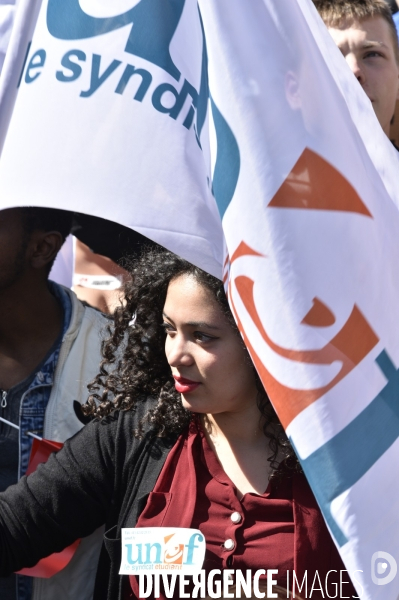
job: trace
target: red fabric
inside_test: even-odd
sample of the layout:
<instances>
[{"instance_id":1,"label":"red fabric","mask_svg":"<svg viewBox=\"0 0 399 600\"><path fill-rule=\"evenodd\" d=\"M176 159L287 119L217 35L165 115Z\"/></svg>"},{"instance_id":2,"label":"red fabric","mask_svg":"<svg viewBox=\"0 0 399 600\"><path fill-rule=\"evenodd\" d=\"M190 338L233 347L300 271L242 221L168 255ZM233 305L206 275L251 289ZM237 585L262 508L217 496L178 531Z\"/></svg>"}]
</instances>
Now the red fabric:
<instances>
[{"instance_id":1,"label":"red fabric","mask_svg":"<svg viewBox=\"0 0 399 600\"><path fill-rule=\"evenodd\" d=\"M58 553L54 553L42 559L33 567L21 569L17 574L34 577L49 578L53 576L65 568L69 563L73 557L81 541L77 539L74 543ZM58 451L63 447L63 443L57 442L52 440L42 439L41 440L34 438L30 455L28 467L26 473L27 476L34 472L37 468L39 464L46 462L52 453Z\"/></svg>"},{"instance_id":2,"label":"red fabric","mask_svg":"<svg viewBox=\"0 0 399 600\"><path fill-rule=\"evenodd\" d=\"M287 584L287 571L294 571L300 582L308 571L308 581L312 582L317 569L323 584L327 571L345 569L327 530L313 495L304 476L299 473L275 483L271 482L264 494L247 493L241 500L237 499L235 486L225 473L201 430L193 424L188 433L182 435L169 454L153 492L149 496L146 506L138 520L137 527L190 527L200 529L205 536L207 549L203 568L208 572L212 569L250 569L254 572L259 569L279 569L278 583L285 588ZM138 578L130 577L131 589L126 591L126 598L138 598ZM231 552L224 549L223 542L230 538L237 544ZM243 519L235 525L229 517L234 512L239 512ZM343 588L343 597L350 597L352 590L349 585ZM313 600L324 597L315 591L312 595Z\"/></svg>"}]
</instances>

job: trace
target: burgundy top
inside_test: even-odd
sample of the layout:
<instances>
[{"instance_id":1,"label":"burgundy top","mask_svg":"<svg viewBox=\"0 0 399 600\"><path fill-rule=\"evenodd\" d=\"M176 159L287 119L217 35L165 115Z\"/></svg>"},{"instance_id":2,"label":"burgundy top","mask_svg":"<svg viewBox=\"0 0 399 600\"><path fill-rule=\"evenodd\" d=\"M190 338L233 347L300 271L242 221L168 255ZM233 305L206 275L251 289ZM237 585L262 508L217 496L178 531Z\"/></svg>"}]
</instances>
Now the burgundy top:
<instances>
[{"instance_id":1,"label":"burgundy top","mask_svg":"<svg viewBox=\"0 0 399 600\"><path fill-rule=\"evenodd\" d=\"M213 569L251 569L253 573L259 569L279 569L278 583L285 588L287 580L287 570L303 577L305 570L312 572L317 569L321 577L330 569L345 569L327 531L312 494L304 476L299 474L270 483L263 494L247 493L239 500L236 494L236 488L224 471L200 427L193 424L181 435L169 454L154 489L150 494L145 508L138 520L137 527L183 527L200 529L206 540L206 553L203 568L207 573ZM131 589L126 591L126 598L138 598L138 578L130 576ZM305 510L295 506L295 498L302 493L311 497L313 506L306 502ZM225 540L234 541L234 546L229 550L224 549ZM321 529L324 536L315 544ZM308 560L303 554L308 549ZM318 596L315 592L312 597L316 600ZM307 531L309 524L313 531ZM315 545L321 545L318 551ZM300 559L296 556L300 551Z\"/></svg>"}]
</instances>

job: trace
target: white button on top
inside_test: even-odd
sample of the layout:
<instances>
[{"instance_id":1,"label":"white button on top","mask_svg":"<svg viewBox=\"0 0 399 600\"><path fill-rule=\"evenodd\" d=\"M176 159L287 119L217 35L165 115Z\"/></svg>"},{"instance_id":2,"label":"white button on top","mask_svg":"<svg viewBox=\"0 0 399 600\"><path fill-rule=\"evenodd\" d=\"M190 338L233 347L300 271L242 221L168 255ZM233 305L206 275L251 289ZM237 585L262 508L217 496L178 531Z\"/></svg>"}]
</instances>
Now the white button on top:
<instances>
[{"instance_id":1,"label":"white button on top","mask_svg":"<svg viewBox=\"0 0 399 600\"><path fill-rule=\"evenodd\" d=\"M225 550L231 551L232 550L235 548L235 543L232 539L228 539L224 542L224 546Z\"/></svg>"},{"instance_id":2,"label":"white button on top","mask_svg":"<svg viewBox=\"0 0 399 600\"><path fill-rule=\"evenodd\" d=\"M242 517L240 513L238 512L233 512L230 517L232 522L236 524L240 523L242 519Z\"/></svg>"}]
</instances>

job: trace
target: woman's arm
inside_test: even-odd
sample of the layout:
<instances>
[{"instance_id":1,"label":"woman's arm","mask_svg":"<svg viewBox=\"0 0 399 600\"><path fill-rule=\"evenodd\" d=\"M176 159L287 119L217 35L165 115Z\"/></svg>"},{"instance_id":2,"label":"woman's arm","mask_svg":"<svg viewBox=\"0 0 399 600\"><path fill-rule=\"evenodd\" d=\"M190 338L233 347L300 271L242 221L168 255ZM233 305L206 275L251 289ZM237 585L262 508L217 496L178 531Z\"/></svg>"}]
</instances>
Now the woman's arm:
<instances>
[{"instance_id":1,"label":"woman's arm","mask_svg":"<svg viewBox=\"0 0 399 600\"><path fill-rule=\"evenodd\" d=\"M96 421L89 424L67 442L62 450L50 457L47 463L38 467L37 471L28 477L23 477L17 485L12 486L0 495L0 575L5 576L21 568L35 565L40 558L61 550L77 539L88 535L105 522L113 496L115 469L115 442L122 432L118 426L119 416L115 415L100 422ZM123 446L123 440L117 442Z\"/></svg>"}]
</instances>

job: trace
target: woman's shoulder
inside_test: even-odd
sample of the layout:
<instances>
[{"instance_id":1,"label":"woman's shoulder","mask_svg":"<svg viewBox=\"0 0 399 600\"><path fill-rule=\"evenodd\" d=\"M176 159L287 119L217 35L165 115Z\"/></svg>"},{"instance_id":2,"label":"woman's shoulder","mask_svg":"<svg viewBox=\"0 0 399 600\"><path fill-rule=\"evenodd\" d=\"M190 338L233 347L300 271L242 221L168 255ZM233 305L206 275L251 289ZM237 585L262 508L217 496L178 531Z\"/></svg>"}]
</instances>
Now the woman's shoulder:
<instances>
[{"instance_id":1,"label":"woman's shoulder","mask_svg":"<svg viewBox=\"0 0 399 600\"><path fill-rule=\"evenodd\" d=\"M66 443L66 448L74 454L87 456L95 463L106 463L112 465L116 469L120 469L124 472L132 469L141 456L148 455L157 462L167 455L177 439L178 433L161 436L152 424L148 413L156 406L157 400L151 397L138 401L134 407L127 410L116 409L108 415L100 418L96 418L88 424L77 434Z\"/></svg>"}]
</instances>

